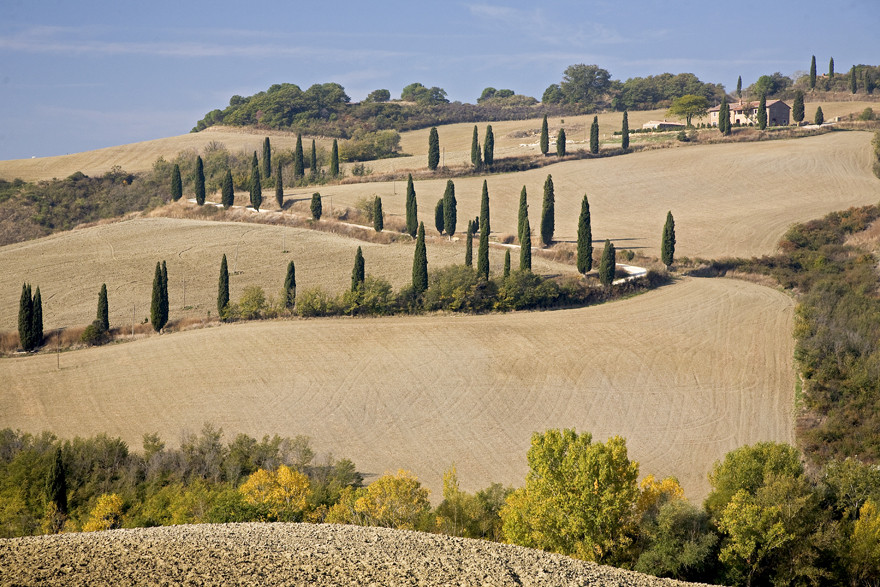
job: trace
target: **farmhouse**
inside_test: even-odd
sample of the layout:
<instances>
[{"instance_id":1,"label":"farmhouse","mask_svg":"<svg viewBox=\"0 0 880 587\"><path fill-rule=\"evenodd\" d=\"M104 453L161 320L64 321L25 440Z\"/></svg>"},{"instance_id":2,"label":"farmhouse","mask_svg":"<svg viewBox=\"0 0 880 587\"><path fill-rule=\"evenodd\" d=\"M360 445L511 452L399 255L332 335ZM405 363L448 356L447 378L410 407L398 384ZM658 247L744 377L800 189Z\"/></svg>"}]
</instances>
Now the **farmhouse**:
<instances>
[{"instance_id":1,"label":"farmhouse","mask_svg":"<svg viewBox=\"0 0 880 587\"><path fill-rule=\"evenodd\" d=\"M662 120L664 121L651 120L642 125L642 129L665 130L677 130L684 129L686 125L684 123Z\"/></svg>"},{"instance_id":2,"label":"farmhouse","mask_svg":"<svg viewBox=\"0 0 880 587\"><path fill-rule=\"evenodd\" d=\"M745 125L754 124L758 123L757 118L759 102L752 102L746 103L740 102L730 104L731 123ZM785 126L789 125L791 108L784 102L780 100L776 100L766 103L767 119L768 126ZM718 126L720 105L709 109L709 124L712 126Z\"/></svg>"}]
</instances>

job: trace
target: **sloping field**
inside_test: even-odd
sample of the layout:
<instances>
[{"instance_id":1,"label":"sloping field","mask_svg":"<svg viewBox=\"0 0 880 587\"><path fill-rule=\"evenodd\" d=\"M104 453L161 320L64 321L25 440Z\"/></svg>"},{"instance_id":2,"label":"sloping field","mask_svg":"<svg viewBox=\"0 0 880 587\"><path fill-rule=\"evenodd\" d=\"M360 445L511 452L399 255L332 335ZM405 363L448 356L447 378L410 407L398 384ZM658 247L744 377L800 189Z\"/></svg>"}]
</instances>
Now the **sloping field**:
<instances>
[{"instance_id":1,"label":"sloping field","mask_svg":"<svg viewBox=\"0 0 880 587\"><path fill-rule=\"evenodd\" d=\"M439 496L443 471L455 462L464 489L474 490L495 482L521 486L527 469L525 456L532 433L554 427L576 427L602 441L612 435L626 436L632 459L640 461L642 474L677 475L690 498L701 499L708 491L706 475L713 463L735 447L764 440L791 441L793 380L792 299L772 289L732 279L690 279L619 302L575 310L476 316L430 316L375 319L329 319L242 323L149 338L134 342L66 353L57 358L51 354L0 360L0 426L35 432L48 429L62 437L103 433L120 436L137 449L144 433L155 431L174 444L183 430L196 432L209 420L227 433L311 435L316 449L353 459L360 470L372 475L399 468L411 469Z\"/></svg>"},{"instance_id":2,"label":"sloping field","mask_svg":"<svg viewBox=\"0 0 880 587\"><path fill-rule=\"evenodd\" d=\"M370 243L326 232L280 226L156 218L139 218L60 233L41 239L0 247L0 262L4 277L0 286L0 331L16 330L18 306L23 281L41 288L45 329L88 325L95 317L100 284L107 283L111 326L129 326L148 317L156 261L165 260L168 266L170 318L216 316L216 301L221 255L227 254L230 277L230 298L236 302L247 285L262 286L267 296L279 297L289 260L295 261L298 290L319 286L334 295L350 286L356 247L362 247L368 274L389 280L396 290L411 282L414 243L404 242L387 245ZM464 261L464 244L439 238L427 240L429 270ZM573 267L533 257L533 270L542 273L574 272ZM503 264L503 250L491 247L490 265L499 272ZM518 251L513 251L512 267L518 265Z\"/></svg>"}]
</instances>

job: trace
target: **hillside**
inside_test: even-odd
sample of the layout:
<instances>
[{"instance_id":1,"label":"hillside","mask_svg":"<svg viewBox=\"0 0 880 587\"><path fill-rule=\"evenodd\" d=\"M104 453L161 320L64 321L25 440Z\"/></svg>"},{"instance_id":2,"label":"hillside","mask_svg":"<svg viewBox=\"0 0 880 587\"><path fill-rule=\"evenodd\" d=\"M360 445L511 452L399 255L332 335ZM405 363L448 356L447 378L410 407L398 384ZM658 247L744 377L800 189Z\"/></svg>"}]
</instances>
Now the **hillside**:
<instances>
[{"instance_id":1,"label":"hillside","mask_svg":"<svg viewBox=\"0 0 880 587\"><path fill-rule=\"evenodd\" d=\"M218 585L223 584L321 585L444 585L521 585L552 586L575 585L653 587L693 584L667 580L511 545L398 530L329 525L289 524L237 524L184 526L33 537L0 541L0 576L3 584L82 585L146 585L161 581L176 584Z\"/></svg>"}]
</instances>

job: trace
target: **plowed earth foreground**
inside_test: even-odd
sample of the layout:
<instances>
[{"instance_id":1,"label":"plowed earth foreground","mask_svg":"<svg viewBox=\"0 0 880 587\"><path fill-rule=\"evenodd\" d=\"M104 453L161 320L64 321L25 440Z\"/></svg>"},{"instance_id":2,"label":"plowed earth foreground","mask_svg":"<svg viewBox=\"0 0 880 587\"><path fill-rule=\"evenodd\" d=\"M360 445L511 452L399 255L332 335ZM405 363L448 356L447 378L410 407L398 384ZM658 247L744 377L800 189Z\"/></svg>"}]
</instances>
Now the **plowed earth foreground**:
<instances>
[{"instance_id":1,"label":"plowed earth foreground","mask_svg":"<svg viewBox=\"0 0 880 587\"><path fill-rule=\"evenodd\" d=\"M174 444L185 429L196 433L207 420L224 429L228 437L237 433L312 436L316 450L350 458L368 475L404 467L413 470L438 499L443 471L455 462L464 490L476 490L494 482L521 486L527 469L525 456L532 433L554 427L575 427L601 441L614 434L627 437L631 458L640 461L642 474L677 475L690 499L702 499L708 491L706 476L713 463L735 447L763 440L792 441L791 400L794 388L792 327L793 301L773 289L735 280L691 278L628 300L577 310L478 316L442 316L252 322L154 337L136 342L62 354L60 371L52 354L0 361L4 393L0 395L0 425L36 432L49 429L62 437L102 433L117 435L139 450L142 434L155 431Z\"/></svg>"}]
</instances>

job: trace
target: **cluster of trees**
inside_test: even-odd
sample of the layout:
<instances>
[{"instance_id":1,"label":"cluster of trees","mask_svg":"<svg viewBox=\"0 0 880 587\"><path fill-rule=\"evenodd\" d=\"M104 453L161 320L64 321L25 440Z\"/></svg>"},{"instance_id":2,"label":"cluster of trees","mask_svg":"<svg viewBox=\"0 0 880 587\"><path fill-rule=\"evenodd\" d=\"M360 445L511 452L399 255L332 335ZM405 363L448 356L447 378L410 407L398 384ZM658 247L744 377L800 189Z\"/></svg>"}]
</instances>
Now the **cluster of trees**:
<instances>
[{"instance_id":1,"label":"cluster of trees","mask_svg":"<svg viewBox=\"0 0 880 587\"><path fill-rule=\"evenodd\" d=\"M39 286L32 292L31 284L23 283L18 318L18 328L20 344L24 351L31 351L42 345L44 337L42 313L42 300Z\"/></svg>"},{"instance_id":2,"label":"cluster of trees","mask_svg":"<svg viewBox=\"0 0 880 587\"><path fill-rule=\"evenodd\" d=\"M800 77L793 85L800 89L808 89L812 91L848 92L855 94L863 92L871 96L880 81L880 66L875 66L860 64L852 66L847 74L841 76L835 72L834 58L830 56L827 73L821 75L817 74L816 55L811 58L809 73Z\"/></svg>"}]
</instances>

